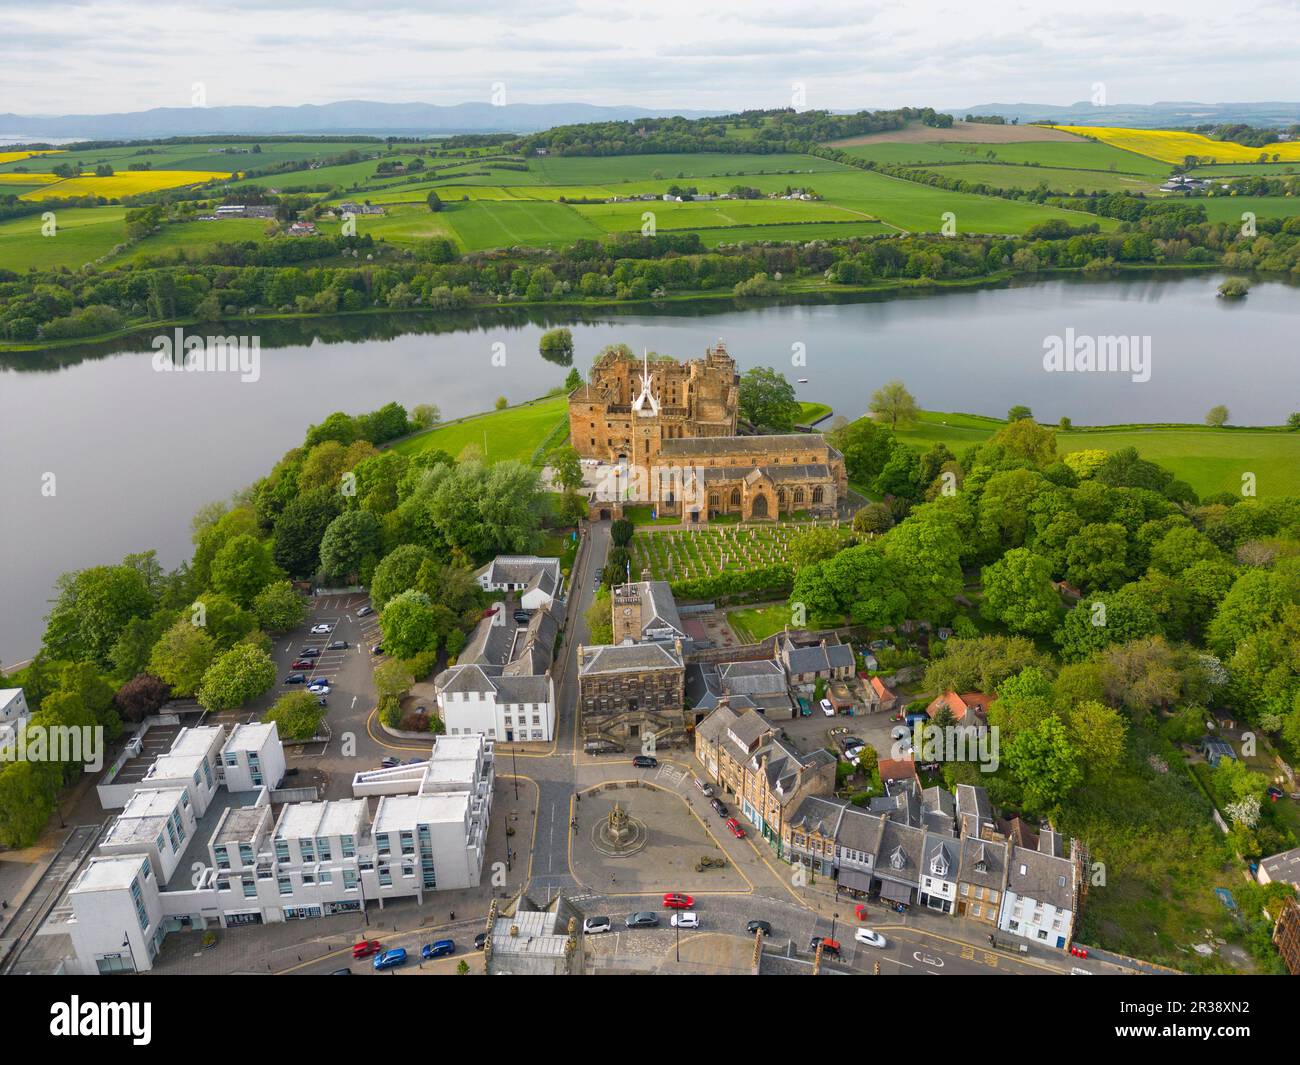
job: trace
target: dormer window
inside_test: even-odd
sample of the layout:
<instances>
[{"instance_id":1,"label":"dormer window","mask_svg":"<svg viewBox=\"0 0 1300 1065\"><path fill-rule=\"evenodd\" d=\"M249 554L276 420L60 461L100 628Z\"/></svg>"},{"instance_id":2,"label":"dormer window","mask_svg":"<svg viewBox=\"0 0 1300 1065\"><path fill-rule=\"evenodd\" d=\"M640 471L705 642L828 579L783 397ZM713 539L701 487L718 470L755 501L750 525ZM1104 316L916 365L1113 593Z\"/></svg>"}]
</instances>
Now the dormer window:
<instances>
[{"instance_id":1,"label":"dormer window","mask_svg":"<svg viewBox=\"0 0 1300 1065\"><path fill-rule=\"evenodd\" d=\"M900 844L890 855L890 863L891 867L897 870L901 870L906 864L906 856Z\"/></svg>"}]
</instances>

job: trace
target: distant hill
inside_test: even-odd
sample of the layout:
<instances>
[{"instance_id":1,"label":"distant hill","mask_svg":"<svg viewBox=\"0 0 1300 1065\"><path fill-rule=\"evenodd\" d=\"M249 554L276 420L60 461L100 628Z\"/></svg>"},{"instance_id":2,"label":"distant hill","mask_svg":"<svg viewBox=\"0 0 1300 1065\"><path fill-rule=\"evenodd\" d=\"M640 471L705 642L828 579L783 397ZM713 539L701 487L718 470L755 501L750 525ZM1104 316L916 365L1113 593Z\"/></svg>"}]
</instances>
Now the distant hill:
<instances>
[{"instance_id":1,"label":"distant hill","mask_svg":"<svg viewBox=\"0 0 1300 1065\"><path fill-rule=\"evenodd\" d=\"M960 108L942 109L961 119L967 114L984 115L1001 115L1009 120L1016 118L1022 123L1055 120L1063 124L1119 126L1141 128L1178 127L1229 122L1241 122L1256 126L1285 126L1300 122L1300 102L1267 102L1206 104L1194 102L1161 102L1149 105L1121 104L1097 107L1086 100L1066 105L1021 103L986 103Z\"/></svg>"},{"instance_id":2,"label":"distant hill","mask_svg":"<svg viewBox=\"0 0 1300 1065\"><path fill-rule=\"evenodd\" d=\"M95 115L38 116L0 113L0 129L7 137L103 140L223 134L384 134L529 133L561 125L679 115L692 119L723 113L714 111L655 109L575 103L494 105L478 102L445 106L419 103L394 104L369 101L343 101L322 105L280 106L232 106L197 108L158 108L137 112Z\"/></svg>"}]
</instances>

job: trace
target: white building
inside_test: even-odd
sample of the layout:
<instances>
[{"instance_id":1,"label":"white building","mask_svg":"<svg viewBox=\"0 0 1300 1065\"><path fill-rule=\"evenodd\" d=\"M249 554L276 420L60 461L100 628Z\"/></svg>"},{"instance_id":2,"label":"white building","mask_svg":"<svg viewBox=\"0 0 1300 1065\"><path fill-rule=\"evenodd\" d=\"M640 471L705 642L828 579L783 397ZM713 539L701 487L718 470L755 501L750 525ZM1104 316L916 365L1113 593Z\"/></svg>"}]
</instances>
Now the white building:
<instances>
[{"instance_id":1,"label":"white building","mask_svg":"<svg viewBox=\"0 0 1300 1065\"><path fill-rule=\"evenodd\" d=\"M30 711L22 688L0 688L0 744L12 742L30 719Z\"/></svg>"},{"instance_id":2,"label":"white building","mask_svg":"<svg viewBox=\"0 0 1300 1065\"><path fill-rule=\"evenodd\" d=\"M237 792L256 790L264 786L273 789L279 787L285 776L286 764L276 722L237 723L222 748L221 757L223 781L228 791Z\"/></svg>"},{"instance_id":3,"label":"white building","mask_svg":"<svg viewBox=\"0 0 1300 1065\"><path fill-rule=\"evenodd\" d=\"M1069 859L1016 846L1009 857L1007 883L998 923L999 929L1047 946L1063 949L1071 939L1077 895L1075 864Z\"/></svg>"},{"instance_id":4,"label":"white building","mask_svg":"<svg viewBox=\"0 0 1300 1065\"><path fill-rule=\"evenodd\" d=\"M130 797L122 811L111 823L100 845L100 853L107 855L147 855L159 883L167 883L179 864L189 842L196 832L196 817L186 788L169 789L145 789L137 791Z\"/></svg>"},{"instance_id":5,"label":"white building","mask_svg":"<svg viewBox=\"0 0 1300 1065\"><path fill-rule=\"evenodd\" d=\"M527 555L499 556L475 573L479 586L490 592L498 591L516 593L523 609L535 610L550 606L555 599L562 598L562 575L559 559Z\"/></svg>"},{"instance_id":6,"label":"white building","mask_svg":"<svg viewBox=\"0 0 1300 1065\"><path fill-rule=\"evenodd\" d=\"M156 875L147 855L139 854L94 857L76 879L68 895L73 918L65 923L84 975L142 971L151 969L164 936L164 918Z\"/></svg>"},{"instance_id":7,"label":"white building","mask_svg":"<svg viewBox=\"0 0 1300 1065\"><path fill-rule=\"evenodd\" d=\"M136 791L187 788L196 818L203 818L220 784L219 770L226 729L219 725L184 728L176 735L169 750L155 758L141 779L120 781L113 777L121 762L109 772L110 782L96 787L103 809L123 808Z\"/></svg>"},{"instance_id":8,"label":"white building","mask_svg":"<svg viewBox=\"0 0 1300 1065\"><path fill-rule=\"evenodd\" d=\"M931 909L946 913L952 913L955 906L957 888L960 844L957 839L927 833L920 872L919 902Z\"/></svg>"}]
</instances>

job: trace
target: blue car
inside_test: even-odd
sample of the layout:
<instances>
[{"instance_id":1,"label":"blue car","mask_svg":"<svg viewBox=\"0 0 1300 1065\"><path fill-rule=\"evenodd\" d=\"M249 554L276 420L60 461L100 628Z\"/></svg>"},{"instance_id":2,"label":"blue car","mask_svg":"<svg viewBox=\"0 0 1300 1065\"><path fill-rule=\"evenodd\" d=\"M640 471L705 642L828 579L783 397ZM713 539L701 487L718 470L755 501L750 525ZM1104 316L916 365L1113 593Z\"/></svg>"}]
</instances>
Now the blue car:
<instances>
[{"instance_id":1,"label":"blue car","mask_svg":"<svg viewBox=\"0 0 1300 1065\"><path fill-rule=\"evenodd\" d=\"M424 945L421 952L424 959L431 959L454 954L455 948L454 940L447 940L440 940L433 943Z\"/></svg>"},{"instance_id":2,"label":"blue car","mask_svg":"<svg viewBox=\"0 0 1300 1065\"><path fill-rule=\"evenodd\" d=\"M373 970L380 971L403 965L407 959L407 951L401 947L382 952L373 959Z\"/></svg>"}]
</instances>

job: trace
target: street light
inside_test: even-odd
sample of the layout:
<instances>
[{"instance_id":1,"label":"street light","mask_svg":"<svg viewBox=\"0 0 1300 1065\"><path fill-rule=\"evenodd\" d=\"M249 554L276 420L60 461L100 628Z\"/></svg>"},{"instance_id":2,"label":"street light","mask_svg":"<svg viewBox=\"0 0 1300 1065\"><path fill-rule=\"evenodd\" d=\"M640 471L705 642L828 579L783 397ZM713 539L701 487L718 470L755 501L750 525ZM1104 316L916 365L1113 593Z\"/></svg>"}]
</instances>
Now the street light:
<instances>
[{"instance_id":1,"label":"street light","mask_svg":"<svg viewBox=\"0 0 1300 1065\"><path fill-rule=\"evenodd\" d=\"M836 912L833 914L832 925L830 935L830 940L835 941L836 923L840 915Z\"/></svg>"},{"instance_id":2,"label":"street light","mask_svg":"<svg viewBox=\"0 0 1300 1065\"><path fill-rule=\"evenodd\" d=\"M129 936L129 932L124 932L124 938L122 946L128 949L133 973L138 972L133 949Z\"/></svg>"}]
</instances>

